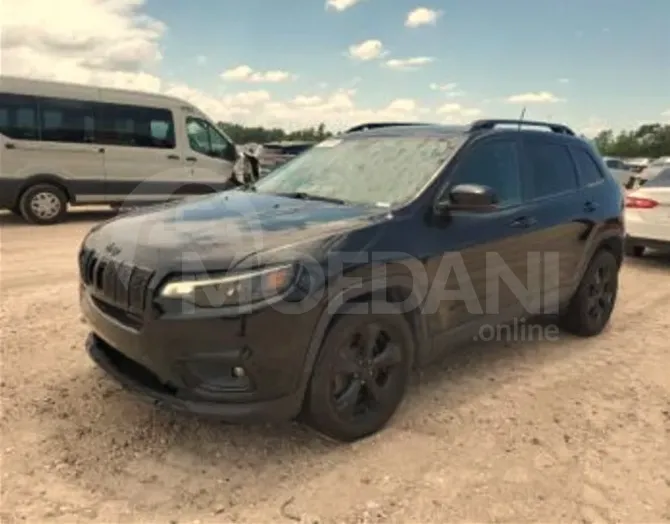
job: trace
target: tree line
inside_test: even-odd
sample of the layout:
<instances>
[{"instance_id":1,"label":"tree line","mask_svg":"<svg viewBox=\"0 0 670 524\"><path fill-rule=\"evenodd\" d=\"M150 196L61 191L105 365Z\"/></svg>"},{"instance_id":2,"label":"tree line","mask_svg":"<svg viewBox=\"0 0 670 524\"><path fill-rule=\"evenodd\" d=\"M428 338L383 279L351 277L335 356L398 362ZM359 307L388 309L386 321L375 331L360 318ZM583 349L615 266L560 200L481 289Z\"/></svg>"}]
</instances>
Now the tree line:
<instances>
[{"instance_id":1,"label":"tree line","mask_svg":"<svg viewBox=\"0 0 670 524\"><path fill-rule=\"evenodd\" d=\"M594 140L595 145L603 156L613 156L625 158L645 157L656 158L663 156L670 156L670 125L658 123L641 125L635 130L621 131L617 133L611 130L604 130L597 135Z\"/></svg>"},{"instance_id":2,"label":"tree line","mask_svg":"<svg viewBox=\"0 0 670 524\"><path fill-rule=\"evenodd\" d=\"M593 142L603 156L631 157L647 157L656 158L662 156L670 156L670 125L658 123L642 125L633 130L624 130L617 133L610 129L602 131L593 140ZM327 130L325 124L321 123L314 127L289 132L280 128L266 128L261 126L249 127L240 124L227 122L218 122L219 127L238 144L253 143L259 144L278 141L320 141L334 135L331 131Z\"/></svg>"},{"instance_id":3,"label":"tree line","mask_svg":"<svg viewBox=\"0 0 670 524\"><path fill-rule=\"evenodd\" d=\"M254 143L259 144L281 141L302 141L317 142L333 136L333 133L327 130L325 124L321 123L314 127L289 132L280 128L266 128L261 126L251 127L247 127L239 124L226 122L219 122L218 125L235 143L240 144Z\"/></svg>"}]
</instances>

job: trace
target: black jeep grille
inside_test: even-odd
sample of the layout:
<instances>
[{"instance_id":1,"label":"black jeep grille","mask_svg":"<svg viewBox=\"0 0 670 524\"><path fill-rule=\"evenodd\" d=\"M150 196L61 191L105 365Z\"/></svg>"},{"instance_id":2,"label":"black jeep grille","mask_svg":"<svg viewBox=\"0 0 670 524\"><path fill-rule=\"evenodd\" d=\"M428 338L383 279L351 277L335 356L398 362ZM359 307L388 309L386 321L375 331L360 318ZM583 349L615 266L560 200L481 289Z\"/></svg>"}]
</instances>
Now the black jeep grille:
<instances>
[{"instance_id":1,"label":"black jeep grille","mask_svg":"<svg viewBox=\"0 0 670 524\"><path fill-rule=\"evenodd\" d=\"M122 310L141 315L145 308L149 282L154 273L149 270L123 262L117 262L101 256L93 250L83 249L79 255L80 278L88 286L94 288L100 299Z\"/></svg>"}]
</instances>

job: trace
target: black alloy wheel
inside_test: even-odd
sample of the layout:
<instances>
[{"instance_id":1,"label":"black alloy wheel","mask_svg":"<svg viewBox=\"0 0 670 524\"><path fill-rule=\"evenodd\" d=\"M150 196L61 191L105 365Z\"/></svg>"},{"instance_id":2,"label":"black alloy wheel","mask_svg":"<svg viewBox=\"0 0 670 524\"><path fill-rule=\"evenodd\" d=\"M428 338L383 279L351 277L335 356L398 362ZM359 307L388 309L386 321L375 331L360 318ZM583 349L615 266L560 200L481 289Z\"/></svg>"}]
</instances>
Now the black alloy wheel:
<instances>
[{"instance_id":1,"label":"black alloy wheel","mask_svg":"<svg viewBox=\"0 0 670 524\"><path fill-rule=\"evenodd\" d=\"M587 337L597 335L602 332L608 323L614 308L617 296L619 266L613 254L606 250L601 250L594 255L567 309L561 316L561 327L574 334Z\"/></svg>"},{"instance_id":2,"label":"black alloy wheel","mask_svg":"<svg viewBox=\"0 0 670 524\"><path fill-rule=\"evenodd\" d=\"M333 406L343 419L353 421L358 417L364 417L385 406L394 395L393 387L398 381L393 379L402 371L403 356L399 341L394 341L379 323L370 323L353 333L350 339L338 351L338 358L335 363L331 385Z\"/></svg>"},{"instance_id":3,"label":"black alloy wheel","mask_svg":"<svg viewBox=\"0 0 670 524\"><path fill-rule=\"evenodd\" d=\"M407 322L402 314L352 314L340 315L328 332L313 371L304 408L304 414L311 426L324 435L339 441L350 442L372 434L382 429L396 411L404 396L411 368L411 357L413 353L413 337Z\"/></svg>"}]
</instances>

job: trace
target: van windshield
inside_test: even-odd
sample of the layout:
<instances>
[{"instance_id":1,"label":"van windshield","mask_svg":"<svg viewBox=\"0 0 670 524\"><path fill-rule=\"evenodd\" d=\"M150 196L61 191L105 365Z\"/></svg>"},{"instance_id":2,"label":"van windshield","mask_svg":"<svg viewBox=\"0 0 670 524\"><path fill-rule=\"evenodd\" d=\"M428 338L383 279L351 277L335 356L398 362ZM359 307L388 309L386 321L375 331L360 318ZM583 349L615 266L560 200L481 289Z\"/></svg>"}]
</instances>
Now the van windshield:
<instances>
[{"instance_id":1,"label":"van windshield","mask_svg":"<svg viewBox=\"0 0 670 524\"><path fill-rule=\"evenodd\" d=\"M306 152L278 168L269 175L256 183L255 190L262 193L304 193L318 197L336 199L350 203L394 206L411 200L432 179L443 164L452 157L463 142L462 136L435 137L397 137L369 137L350 139L329 139L316 145Z\"/></svg>"}]
</instances>

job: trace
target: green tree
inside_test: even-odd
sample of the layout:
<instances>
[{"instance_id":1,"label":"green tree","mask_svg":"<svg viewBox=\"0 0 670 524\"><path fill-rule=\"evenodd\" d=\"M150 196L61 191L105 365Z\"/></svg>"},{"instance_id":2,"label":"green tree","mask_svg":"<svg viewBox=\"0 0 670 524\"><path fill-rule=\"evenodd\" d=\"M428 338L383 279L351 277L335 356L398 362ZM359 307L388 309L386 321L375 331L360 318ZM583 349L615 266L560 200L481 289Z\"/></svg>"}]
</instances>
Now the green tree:
<instances>
[{"instance_id":1,"label":"green tree","mask_svg":"<svg viewBox=\"0 0 670 524\"><path fill-rule=\"evenodd\" d=\"M663 156L670 156L670 125L658 123L644 124L633 130L625 130L616 134L611 130L604 130L597 135L594 140L596 146L602 155L622 157L624 158L641 157L657 158Z\"/></svg>"},{"instance_id":2,"label":"green tree","mask_svg":"<svg viewBox=\"0 0 670 524\"><path fill-rule=\"evenodd\" d=\"M279 141L306 141L315 142L320 141L332 136L331 132L327 130L324 123L320 123L317 127L313 127L289 132L279 128L266 128L261 126L249 127L234 123L226 122L219 122L218 125L236 144L255 143L263 143Z\"/></svg>"}]
</instances>

